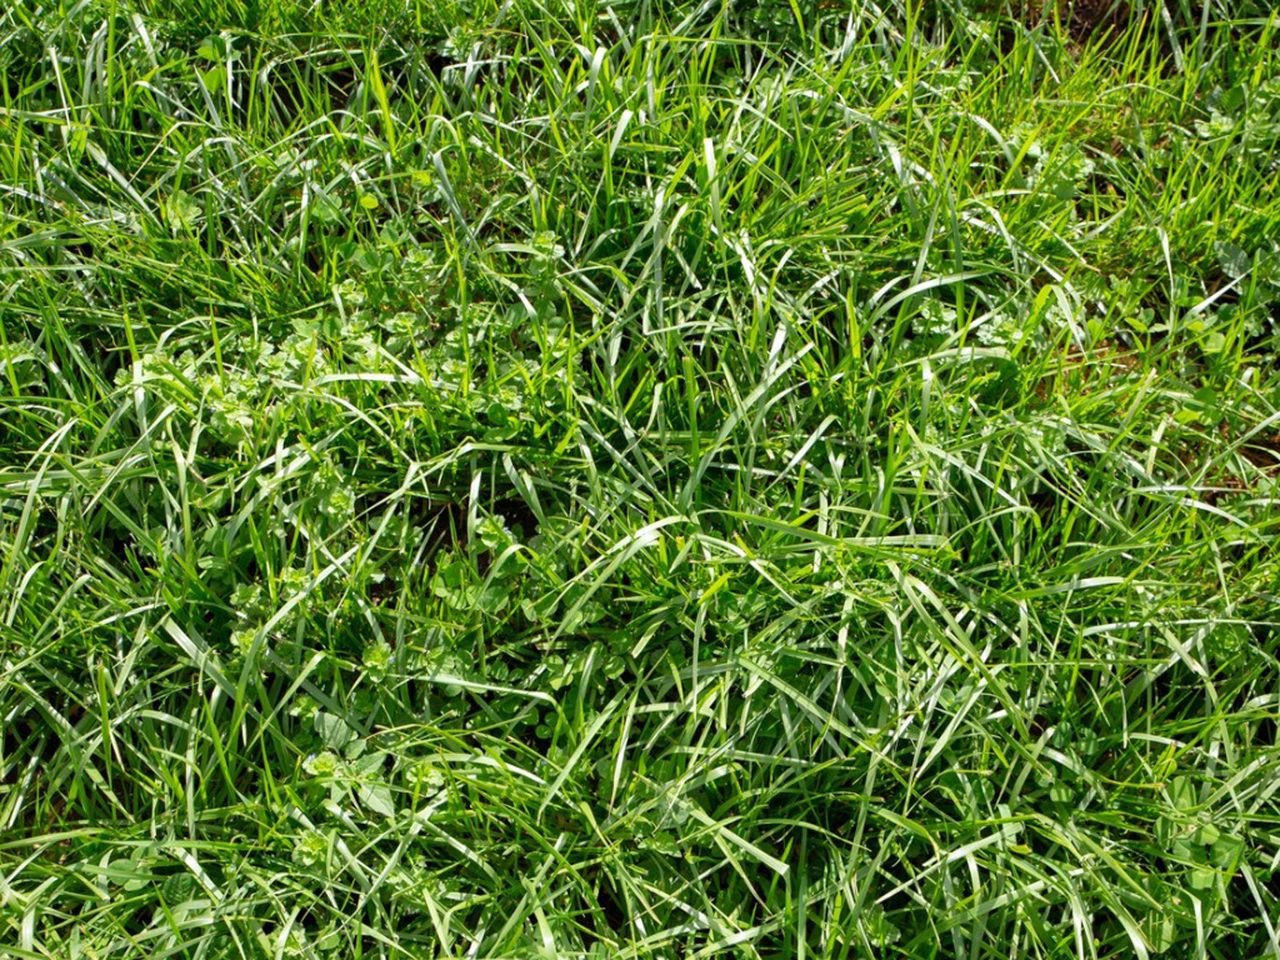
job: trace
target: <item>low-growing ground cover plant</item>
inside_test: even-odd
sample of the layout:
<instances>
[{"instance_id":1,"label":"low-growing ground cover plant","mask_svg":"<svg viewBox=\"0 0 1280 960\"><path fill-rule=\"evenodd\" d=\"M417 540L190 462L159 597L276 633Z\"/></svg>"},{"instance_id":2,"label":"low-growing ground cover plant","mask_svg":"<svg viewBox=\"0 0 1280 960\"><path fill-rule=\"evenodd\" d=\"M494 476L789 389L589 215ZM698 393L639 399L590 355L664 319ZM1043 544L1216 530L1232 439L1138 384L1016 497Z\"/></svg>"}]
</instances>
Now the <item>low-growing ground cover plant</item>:
<instances>
[{"instance_id":1,"label":"low-growing ground cover plant","mask_svg":"<svg viewBox=\"0 0 1280 960\"><path fill-rule=\"evenodd\" d=\"M1280 916L1280 549L1280 24L1262 4L1207 2L1093 6L692 0L16 0L0 13L0 955L28 958L1049 957L1275 957Z\"/></svg>"}]
</instances>

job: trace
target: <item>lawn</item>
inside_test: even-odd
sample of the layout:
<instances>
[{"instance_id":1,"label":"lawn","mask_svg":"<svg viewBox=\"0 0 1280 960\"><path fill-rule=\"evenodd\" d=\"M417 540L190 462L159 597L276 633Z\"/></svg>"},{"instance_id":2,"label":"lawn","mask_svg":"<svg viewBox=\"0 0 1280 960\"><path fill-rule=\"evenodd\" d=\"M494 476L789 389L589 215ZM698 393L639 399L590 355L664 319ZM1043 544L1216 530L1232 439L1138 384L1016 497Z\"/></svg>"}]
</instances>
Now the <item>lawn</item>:
<instances>
[{"instance_id":1,"label":"lawn","mask_svg":"<svg viewBox=\"0 0 1280 960\"><path fill-rule=\"evenodd\" d=\"M431 958L956 958L1280 958L1280 17L1255 0L1187 0L1036 10L977 0L36 0L10 0L0 17L0 952L24 960L427 960Z\"/></svg>"}]
</instances>

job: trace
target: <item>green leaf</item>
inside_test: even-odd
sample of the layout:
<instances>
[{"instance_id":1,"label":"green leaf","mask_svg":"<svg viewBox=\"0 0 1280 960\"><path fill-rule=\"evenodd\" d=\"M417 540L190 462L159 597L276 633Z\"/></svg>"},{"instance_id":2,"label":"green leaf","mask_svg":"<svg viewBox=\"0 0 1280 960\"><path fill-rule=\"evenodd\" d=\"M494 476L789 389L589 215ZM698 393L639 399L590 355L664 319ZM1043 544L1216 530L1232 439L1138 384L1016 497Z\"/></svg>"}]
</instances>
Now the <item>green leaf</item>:
<instances>
[{"instance_id":1,"label":"green leaf","mask_svg":"<svg viewBox=\"0 0 1280 960\"><path fill-rule=\"evenodd\" d=\"M374 782L360 785L358 792L359 800L371 811L386 817L394 817L396 810L391 788L383 782Z\"/></svg>"},{"instance_id":2,"label":"green leaf","mask_svg":"<svg viewBox=\"0 0 1280 960\"><path fill-rule=\"evenodd\" d=\"M1183 863L1202 863L1207 860L1204 845L1196 844L1192 838L1187 836L1183 836L1175 839L1170 849L1171 856L1177 861Z\"/></svg>"},{"instance_id":3,"label":"green leaf","mask_svg":"<svg viewBox=\"0 0 1280 960\"><path fill-rule=\"evenodd\" d=\"M1174 778L1168 785L1169 798L1175 809L1182 812L1192 811L1197 806L1196 791L1192 780L1184 775Z\"/></svg>"},{"instance_id":4,"label":"green leaf","mask_svg":"<svg viewBox=\"0 0 1280 960\"><path fill-rule=\"evenodd\" d=\"M226 51L226 41L218 35L211 35L203 40L197 48L196 55L206 60L215 61L221 60L224 56Z\"/></svg>"},{"instance_id":5,"label":"green leaf","mask_svg":"<svg viewBox=\"0 0 1280 960\"><path fill-rule=\"evenodd\" d=\"M1201 339L1201 348L1205 353L1212 354L1217 354L1222 352L1225 348L1227 343L1226 338L1222 333L1215 331L1211 331Z\"/></svg>"},{"instance_id":6,"label":"green leaf","mask_svg":"<svg viewBox=\"0 0 1280 960\"><path fill-rule=\"evenodd\" d=\"M1222 834L1211 841L1210 861L1213 865L1231 875L1235 873L1245 849L1245 844L1242 838L1229 834Z\"/></svg>"},{"instance_id":7,"label":"green leaf","mask_svg":"<svg viewBox=\"0 0 1280 960\"><path fill-rule=\"evenodd\" d=\"M1179 934L1178 929L1172 917L1162 912L1156 912L1149 915L1145 920L1142 927L1152 953L1158 954L1167 951L1177 941Z\"/></svg>"},{"instance_id":8,"label":"green leaf","mask_svg":"<svg viewBox=\"0 0 1280 960\"><path fill-rule=\"evenodd\" d=\"M1244 249L1228 241L1220 241L1215 244L1215 250L1220 266L1226 275L1234 279L1244 276L1249 270L1251 263L1251 257Z\"/></svg>"},{"instance_id":9,"label":"green leaf","mask_svg":"<svg viewBox=\"0 0 1280 960\"><path fill-rule=\"evenodd\" d=\"M168 223L172 232L176 234L184 230L191 230L196 224L203 211L201 207L190 194L183 190L179 189L173 191L165 201L162 207L165 219Z\"/></svg>"},{"instance_id":10,"label":"green leaf","mask_svg":"<svg viewBox=\"0 0 1280 960\"><path fill-rule=\"evenodd\" d=\"M326 746L334 750L341 750L358 737L354 730L340 717L324 711L318 711L314 719L314 725L317 732L321 737Z\"/></svg>"},{"instance_id":11,"label":"green leaf","mask_svg":"<svg viewBox=\"0 0 1280 960\"><path fill-rule=\"evenodd\" d=\"M1212 845L1216 843L1219 838L1220 834L1219 830L1212 824L1204 824L1197 829L1194 836L1195 842L1206 845Z\"/></svg>"},{"instance_id":12,"label":"green leaf","mask_svg":"<svg viewBox=\"0 0 1280 960\"><path fill-rule=\"evenodd\" d=\"M1198 866L1191 869L1188 875L1188 882L1191 889L1199 891L1207 890L1211 888L1217 875L1213 868L1206 866Z\"/></svg>"},{"instance_id":13,"label":"green leaf","mask_svg":"<svg viewBox=\"0 0 1280 960\"><path fill-rule=\"evenodd\" d=\"M311 198L309 209L312 220L323 225L337 225L343 222L343 213L340 205L322 189L316 188Z\"/></svg>"},{"instance_id":14,"label":"green leaf","mask_svg":"<svg viewBox=\"0 0 1280 960\"><path fill-rule=\"evenodd\" d=\"M380 776L385 764L387 756L386 751L375 751L364 756L354 762L353 767L358 776L365 778Z\"/></svg>"},{"instance_id":15,"label":"green leaf","mask_svg":"<svg viewBox=\"0 0 1280 960\"><path fill-rule=\"evenodd\" d=\"M492 584L477 591L475 603L476 609L483 613L494 614L499 612L506 606L510 593L508 588L500 584Z\"/></svg>"},{"instance_id":16,"label":"green leaf","mask_svg":"<svg viewBox=\"0 0 1280 960\"><path fill-rule=\"evenodd\" d=\"M227 76L225 66L215 66L207 70L197 70L198 74L203 84L211 95L217 95L225 85Z\"/></svg>"}]
</instances>

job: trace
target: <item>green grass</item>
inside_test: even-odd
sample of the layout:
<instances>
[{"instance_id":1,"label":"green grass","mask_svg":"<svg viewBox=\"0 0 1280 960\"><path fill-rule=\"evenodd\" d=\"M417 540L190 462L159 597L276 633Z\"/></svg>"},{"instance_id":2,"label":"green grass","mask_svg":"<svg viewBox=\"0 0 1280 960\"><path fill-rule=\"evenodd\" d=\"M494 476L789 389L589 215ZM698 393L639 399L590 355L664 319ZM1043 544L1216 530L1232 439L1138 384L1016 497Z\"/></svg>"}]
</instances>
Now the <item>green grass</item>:
<instances>
[{"instance_id":1,"label":"green grass","mask_svg":"<svg viewBox=\"0 0 1280 960\"><path fill-rule=\"evenodd\" d=\"M1051 16L1031 28L1004 9L776 0L14 0L0 16L0 955L22 958L958 958L1280 957L1280 44L1265 4L1180 1L1138 12L1121 33L1084 39Z\"/></svg>"}]
</instances>

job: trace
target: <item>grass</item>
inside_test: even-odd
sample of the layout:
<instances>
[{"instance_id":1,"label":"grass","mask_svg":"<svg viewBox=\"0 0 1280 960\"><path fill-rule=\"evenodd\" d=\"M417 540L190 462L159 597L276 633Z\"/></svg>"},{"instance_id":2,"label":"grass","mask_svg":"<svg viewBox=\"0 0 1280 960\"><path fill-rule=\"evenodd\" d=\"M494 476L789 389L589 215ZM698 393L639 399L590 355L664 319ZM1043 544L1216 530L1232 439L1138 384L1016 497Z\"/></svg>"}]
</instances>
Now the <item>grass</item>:
<instances>
[{"instance_id":1,"label":"grass","mask_svg":"<svg viewBox=\"0 0 1280 960\"><path fill-rule=\"evenodd\" d=\"M1249 3L1140 5L1118 30L1082 36L1077 15L931 5L667 0L17 0L0 13L0 900L0 953L19 958L1064 958L1280 956L1280 549L1280 23Z\"/></svg>"}]
</instances>

